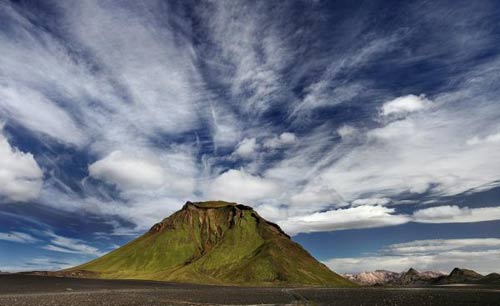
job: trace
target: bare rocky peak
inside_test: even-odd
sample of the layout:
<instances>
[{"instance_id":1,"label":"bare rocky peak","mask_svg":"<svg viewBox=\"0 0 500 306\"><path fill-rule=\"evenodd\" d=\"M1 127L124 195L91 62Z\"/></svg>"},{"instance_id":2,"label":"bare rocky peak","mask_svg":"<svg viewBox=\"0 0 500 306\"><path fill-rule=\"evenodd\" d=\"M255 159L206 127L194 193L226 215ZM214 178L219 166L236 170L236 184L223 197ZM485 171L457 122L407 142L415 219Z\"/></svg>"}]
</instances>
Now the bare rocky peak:
<instances>
[{"instance_id":1,"label":"bare rocky peak","mask_svg":"<svg viewBox=\"0 0 500 306\"><path fill-rule=\"evenodd\" d=\"M343 276L347 278L352 281L362 285L381 285L386 284L395 280L400 277L400 273L384 270L378 270L371 272L363 272L356 274L344 274Z\"/></svg>"},{"instance_id":2,"label":"bare rocky peak","mask_svg":"<svg viewBox=\"0 0 500 306\"><path fill-rule=\"evenodd\" d=\"M444 273L440 272L430 271L420 272L413 268L411 268L405 272L400 273L386 270L376 270L372 272L363 272L356 274L344 274L343 276L352 281L362 285L404 285L402 286L420 285L424 284L432 280L445 275Z\"/></svg>"}]
</instances>

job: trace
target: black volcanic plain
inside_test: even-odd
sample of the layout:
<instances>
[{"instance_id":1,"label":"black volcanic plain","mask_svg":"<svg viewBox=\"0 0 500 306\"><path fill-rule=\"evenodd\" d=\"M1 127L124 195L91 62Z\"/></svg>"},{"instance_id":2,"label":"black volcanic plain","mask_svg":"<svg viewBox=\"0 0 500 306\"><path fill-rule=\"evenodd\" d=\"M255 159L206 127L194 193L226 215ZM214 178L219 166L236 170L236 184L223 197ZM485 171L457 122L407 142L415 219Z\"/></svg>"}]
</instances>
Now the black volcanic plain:
<instances>
[{"instance_id":1,"label":"black volcanic plain","mask_svg":"<svg viewBox=\"0 0 500 306\"><path fill-rule=\"evenodd\" d=\"M372 287L356 288L280 288L213 286L147 281L60 278L60 277L11 274L9 275L0 275L0 306L29 306L100 305L119 306L194 305L321 305L406 305L410 306L433 305L468 305L500 305L500 288L476 286L460 287L404 288L376 288Z\"/></svg>"}]
</instances>

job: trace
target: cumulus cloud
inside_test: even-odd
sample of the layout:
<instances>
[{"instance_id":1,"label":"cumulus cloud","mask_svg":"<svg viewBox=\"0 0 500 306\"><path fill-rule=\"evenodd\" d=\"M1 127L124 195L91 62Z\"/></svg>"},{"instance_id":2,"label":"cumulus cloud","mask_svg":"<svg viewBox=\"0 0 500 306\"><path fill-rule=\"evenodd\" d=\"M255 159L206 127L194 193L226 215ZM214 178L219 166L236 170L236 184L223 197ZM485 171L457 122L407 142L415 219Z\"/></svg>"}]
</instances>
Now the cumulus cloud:
<instances>
[{"instance_id":1,"label":"cumulus cloud","mask_svg":"<svg viewBox=\"0 0 500 306\"><path fill-rule=\"evenodd\" d=\"M250 174L242 169L238 170L232 169L223 173L214 179L210 186L208 194L209 197L215 199L237 201L239 202L252 204L259 201L276 197L278 197L282 190L281 186L273 180Z\"/></svg>"},{"instance_id":2,"label":"cumulus cloud","mask_svg":"<svg viewBox=\"0 0 500 306\"><path fill-rule=\"evenodd\" d=\"M467 141L466 143L471 146L473 145L486 144L490 143L492 144L500 142L500 133L496 133L494 134L488 135L482 138L475 136Z\"/></svg>"},{"instance_id":3,"label":"cumulus cloud","mask_svg":"<svg viewBox=\"0 0 500 306\"><path fill-rule=\"evenodd\" d=\"M355 135L359 132L358 131L355 127L348 125L344 125L337 129L337 133L342 139L346 139Z\"/></svg>"},{"instance_id":4,"label":"cumulus cloud","mask_svg":"<svg viewBox=\"0 0 500 306\"><path fill-rule=\"evenodd\" d=\"M491 207L475 208L461 207L454 205L448 205L444 206L440 206L417 210L413 213L413 217L416 222L427 223L461 223L478 222L496 220L500 220L500 207Z\"/></svg>"},{"instance_id":5,"label":"cumulus cloud","mask_svg":"<svg viewBox=\"0 0 500 306\"><path fill-rule=\"evenodd\" d=\"M119 151L115 151L103 158L89 165L89 175L94 178L102 180L115 185L121 189L124 194L158 189L164 192L176 193L181 196L192 193L195 187L195 177L197 170L193 160L190 154L182 151L171 150L158 153L154 155L148 152L141 153L141 152L132 153ZM166 195L167 194L161 193L156 196Z\"/></svg>"},{"instance_id":6,"label":"cumulus cloud","mask_svg":"<svg viewBox=\"0 0 500 306\"><path fill-rule=\"evenodd\" d=\"M298 216L289 218L279 223L285 231L293 235L302 232L308 232L329 231L359 228L370 228L394 225L407 223L409 220L409 216L395 214L395 209L381 206L365 205L361 206L341 209L331 210L324 212L320 212L305 216Z\"/></svg>"},{"instance_id":7,"label":"cumulus cloud","mask_svg":"<svg viewBox=\"0 0 500 306\"><path fill-rule=\"evenodd\" d=\"M484 274L494 272L498 272L498 260L500 260L500 239L490 238L477 238L475 239L454 239L420 240L389 245L381 249L378 255L343 258L332 258L323 262L328 266L338 272L343 273L356 273L381 269L399 272L408 270L411 267L421 271L431 270L436 271L450 272L455 267L459 267L472 269Z\"/></svg>"},{"instance_id":8,"label":"cumulus cloud","mask_svg":"<svg viewBox=\"0 0 500 306\"><path fill-rule=\"evenodd\" d=\"M381 110L382 115L386 116L391 115L397 115L410 113L423 110L431 106L432 102L423 95L416 96L416 95L412 94L396 98L383 104Z\"/></svg>"},{"instance_id":9,"label":"cumulus cloud","mask_svg":"<svg viewBox=\"0 0 500 306\"><path fill-rule=\"evenodd\" d=\"M120 151L115 151L104 158L95 162L89 166L89 175L95 178L104 180L117 185L122 188L140 188L144 187L148 188L161 186L164 183L165 175L161 166L157 161L128 156L124 153Z\"/></svg>"},{"instance_id":10,"label":"cumulus cloud","mask_svg":"<svg viewBox=\"0 0 500 306\"><path fill-rule=\"evenodd\" d=\"M25 153L18 150L10 145L6 137L2 134L0 129L0 195L5 197L10 200L15 201L28 201L38 197L43 181L43 174L41 169L31 153Z\"/></svg>"},{"instance_id":11,"label":"cumulus cloud","mask_svg":"<svg viewBox=\"0 0 500 306\"><path fill-rule=\"evenodd\" d=\"M297 139L296 135L294 133L284 132L278 136L265 140L263 146L266 148L273 149L277 149L294 143L298 140Z\"/></svg>"},{"instance_id":12,"label":"cumulus cloud","mask_svg":"<svg viewBox=\"0 0 500 306\"><path fill-rule=\"evenodd\" d=\"M244 138L238 145L234 153L235 154L243 158L252 158L256 152L258 148L258 146L255 138Z\"/></svg>"}]
</instances>

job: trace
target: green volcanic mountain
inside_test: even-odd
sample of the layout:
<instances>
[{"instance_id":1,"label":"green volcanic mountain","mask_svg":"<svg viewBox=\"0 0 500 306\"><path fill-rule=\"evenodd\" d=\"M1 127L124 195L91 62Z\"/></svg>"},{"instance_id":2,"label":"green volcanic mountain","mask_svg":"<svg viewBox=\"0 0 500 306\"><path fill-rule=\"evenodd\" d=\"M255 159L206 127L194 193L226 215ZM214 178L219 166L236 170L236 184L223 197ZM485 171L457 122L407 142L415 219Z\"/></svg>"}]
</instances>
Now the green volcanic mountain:
<instances>
[{"instance_id":1,"label":"green volcanic mountain","mask_svg":"<svg viewBox=\"0 0 500 306\"><path fill-rule=\"evenodd\" d=\"M299 285L322 286L334 287L339 286L354 286L354 284L333 272L314 258L298 244L291 240L278 226L263 219L250 207L238 204L219 201L194 203L187 202L184 207L159 223L155 224L147 233L110 253L80 266L64 271L66 275L121 279L142 279L211 284L281 286Z\"/></svg>"}]
</instances>

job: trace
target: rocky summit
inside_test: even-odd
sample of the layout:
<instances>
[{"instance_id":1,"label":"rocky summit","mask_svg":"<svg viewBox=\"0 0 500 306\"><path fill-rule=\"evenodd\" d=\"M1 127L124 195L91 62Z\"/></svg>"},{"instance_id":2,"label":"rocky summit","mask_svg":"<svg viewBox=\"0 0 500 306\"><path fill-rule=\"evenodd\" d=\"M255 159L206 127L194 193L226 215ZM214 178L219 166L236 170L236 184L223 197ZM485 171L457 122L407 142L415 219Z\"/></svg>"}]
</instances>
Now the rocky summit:
<instances>
[{"instance_id":1,"label":"rocky summit","mask_svg":"<svg viewBox=\"0 0 500 306\"><path fill-rule=\"evenodd\" d=\"M220 201L194 203L188 202L178 211L154 226L145 234L108 254L80 266L63 271L65 275L73 276L118 279L141 279L210 284L239 285L278 286L304 285L308 286L349 287L355 285L334 272L318 261L280 229L278 225L268 222L249 206Z\"/></svg>"}]
</instances>

